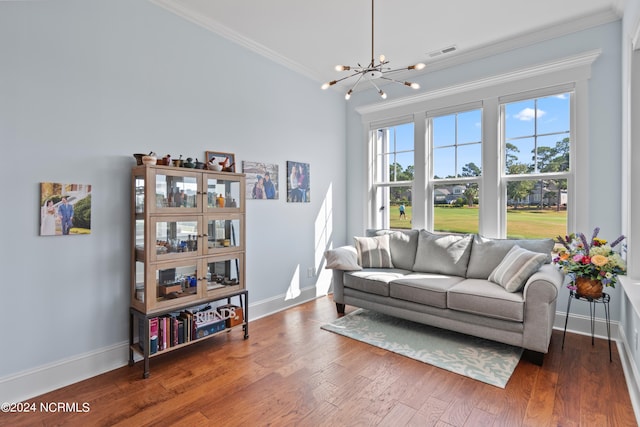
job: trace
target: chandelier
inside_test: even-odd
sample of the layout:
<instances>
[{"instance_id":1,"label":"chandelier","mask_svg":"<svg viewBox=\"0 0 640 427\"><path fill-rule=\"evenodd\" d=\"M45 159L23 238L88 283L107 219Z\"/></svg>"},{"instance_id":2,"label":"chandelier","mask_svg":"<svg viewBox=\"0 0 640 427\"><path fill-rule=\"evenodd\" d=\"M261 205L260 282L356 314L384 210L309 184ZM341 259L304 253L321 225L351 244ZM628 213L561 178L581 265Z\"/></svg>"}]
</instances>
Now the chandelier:
<instances>
[{"instance_id":1,"label":"chandelier","mask_svg":"<svg viewBox=\"0 0 640 427\"><path fill-rule=\"evenodd\" d=\"M323 84L321 89L325 90L339 82L352 78L356 78L355 82L345 94L345 99L349 100L355 88L364 80L368 81L377 91L382 99L386 99L387 95L374 81L380 79L407 86L416 89L420 88L419 84L406 81L397 80L388 75L399 71L410 70L421 70L425 67L425 63L419 63L405 67L394 69L388 66L389 62L384 55L380 55L377 64L374 58L374 0L371 0L371 59L367 66L362 66L359 62L357 66L338 65L335 67L336 71L353 71L350 75Z\"/></svg>"}]
</instances>

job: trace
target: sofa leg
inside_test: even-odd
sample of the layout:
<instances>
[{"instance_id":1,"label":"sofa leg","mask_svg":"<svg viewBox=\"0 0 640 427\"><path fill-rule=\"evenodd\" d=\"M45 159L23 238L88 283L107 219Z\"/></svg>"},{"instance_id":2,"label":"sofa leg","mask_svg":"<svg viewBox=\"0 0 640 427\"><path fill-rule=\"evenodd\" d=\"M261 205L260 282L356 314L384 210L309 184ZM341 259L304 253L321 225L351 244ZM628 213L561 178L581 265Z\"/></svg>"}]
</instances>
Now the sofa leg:
<instances>
[{"instance_id":1,"label":"sofa leg","mask_svg":"<svg viewBox=\"0 0 640 427\"><path fill-rule=\"evenodd\" d=\"M538 366L542 366L543 364L544 357L544 353L525 349L523 354L525 359L534 364Z\"/></svg>"},{"instance_id":2,"label":"sofa leg","mask_svg":"<svg viewBox=\"0 0 640 427\"><path fill-rule=\"evenodd\" d=\"M345 312L345 304L340 303L336 303L336 307L338 314L344 314Z\"/></svg>"}]
</instances>

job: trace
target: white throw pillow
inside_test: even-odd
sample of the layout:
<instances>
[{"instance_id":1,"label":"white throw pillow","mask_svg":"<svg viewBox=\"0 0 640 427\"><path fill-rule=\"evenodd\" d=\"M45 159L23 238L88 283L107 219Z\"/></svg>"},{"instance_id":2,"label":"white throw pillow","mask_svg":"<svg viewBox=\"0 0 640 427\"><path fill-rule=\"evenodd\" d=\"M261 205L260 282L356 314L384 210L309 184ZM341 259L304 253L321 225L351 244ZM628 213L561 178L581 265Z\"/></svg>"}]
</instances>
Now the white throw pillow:
<instances>
[{"instance_id":1,"label":"white throw pillow","mask_svg":"<svg viewBox=\"0 0 640 427\"><path fill-rule=\"evenodd\" d=\"M324 253L327 263L325 269L335 269L347 271L351 271L362 270L362 267L358 263L358 254L356 248L352 246L345 246L328 250Z\"/></svg>"},{"instance_id":2,"label":"white throw pillow","mask_svg":"<svg viewBox=\"0 0 640 427\"><path fill-rule=\"evenodd\" d=\"M519 292L531 275L537 271L545 262L547 255L542 253L529 251L518 246L514 245L505 256L498 266L493 270L488 279L489 280L502 286L509 292Z\"/></svg>"},{"instance_id":3,"label":"white throw pillow","mask_svg":"<svg viewBox=\"0 0 640 427\"><path fill-rule=\"evenodd\" d=\"M390 238L388 234L374 237L354 237L355 244L358 254L358 262L361 267L366 268L394 268L391 258L390 247Z\"/></svg>"}]
</instances>

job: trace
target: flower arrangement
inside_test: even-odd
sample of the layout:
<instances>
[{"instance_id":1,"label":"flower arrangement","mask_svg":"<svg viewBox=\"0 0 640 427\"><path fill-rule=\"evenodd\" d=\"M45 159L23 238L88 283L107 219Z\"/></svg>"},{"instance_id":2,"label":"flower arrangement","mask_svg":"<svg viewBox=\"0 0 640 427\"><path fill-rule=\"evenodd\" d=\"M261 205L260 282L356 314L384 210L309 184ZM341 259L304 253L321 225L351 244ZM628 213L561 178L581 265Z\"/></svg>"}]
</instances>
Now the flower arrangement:
<instances>
[{"instance_id":1,"label":"flower arrangement","mask_svg":"<svg viewBox=\"0 0 640 427\"><path fill-rule=\"evenodd\" d=\"M564 272L574 279L568 286L569 289L576 290L575 279L581 277L600 281L603 286L614 287L617 280L617 275L626 273L626 265L619 253L612 249L626 238L621 236L610 244L605 240L597 237L600 230L598 226L594 230L590 243L583 233L573 234L564 237L558 236L556 241L563 246L556 250L557 254L552 261L561 267Z\"/></svg>"}]
</instances>

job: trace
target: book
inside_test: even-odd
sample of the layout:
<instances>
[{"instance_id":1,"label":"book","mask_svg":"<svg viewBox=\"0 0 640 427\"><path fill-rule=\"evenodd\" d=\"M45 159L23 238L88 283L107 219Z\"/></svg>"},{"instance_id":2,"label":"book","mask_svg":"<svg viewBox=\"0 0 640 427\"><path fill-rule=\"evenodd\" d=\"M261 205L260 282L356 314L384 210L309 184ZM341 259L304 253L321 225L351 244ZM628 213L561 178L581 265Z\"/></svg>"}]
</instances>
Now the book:
<instances>
[{"instance_id":1,"label":"book","mask_svg":"<svg viewBox=\"0 0 640 427\"><path fill-rule=\"evenodd\" d=\"M159 318L155 317L149 319L149 354L155 354L158 350L158 334L159 330L158 319Z\"/></svg>"}]
</instances>

